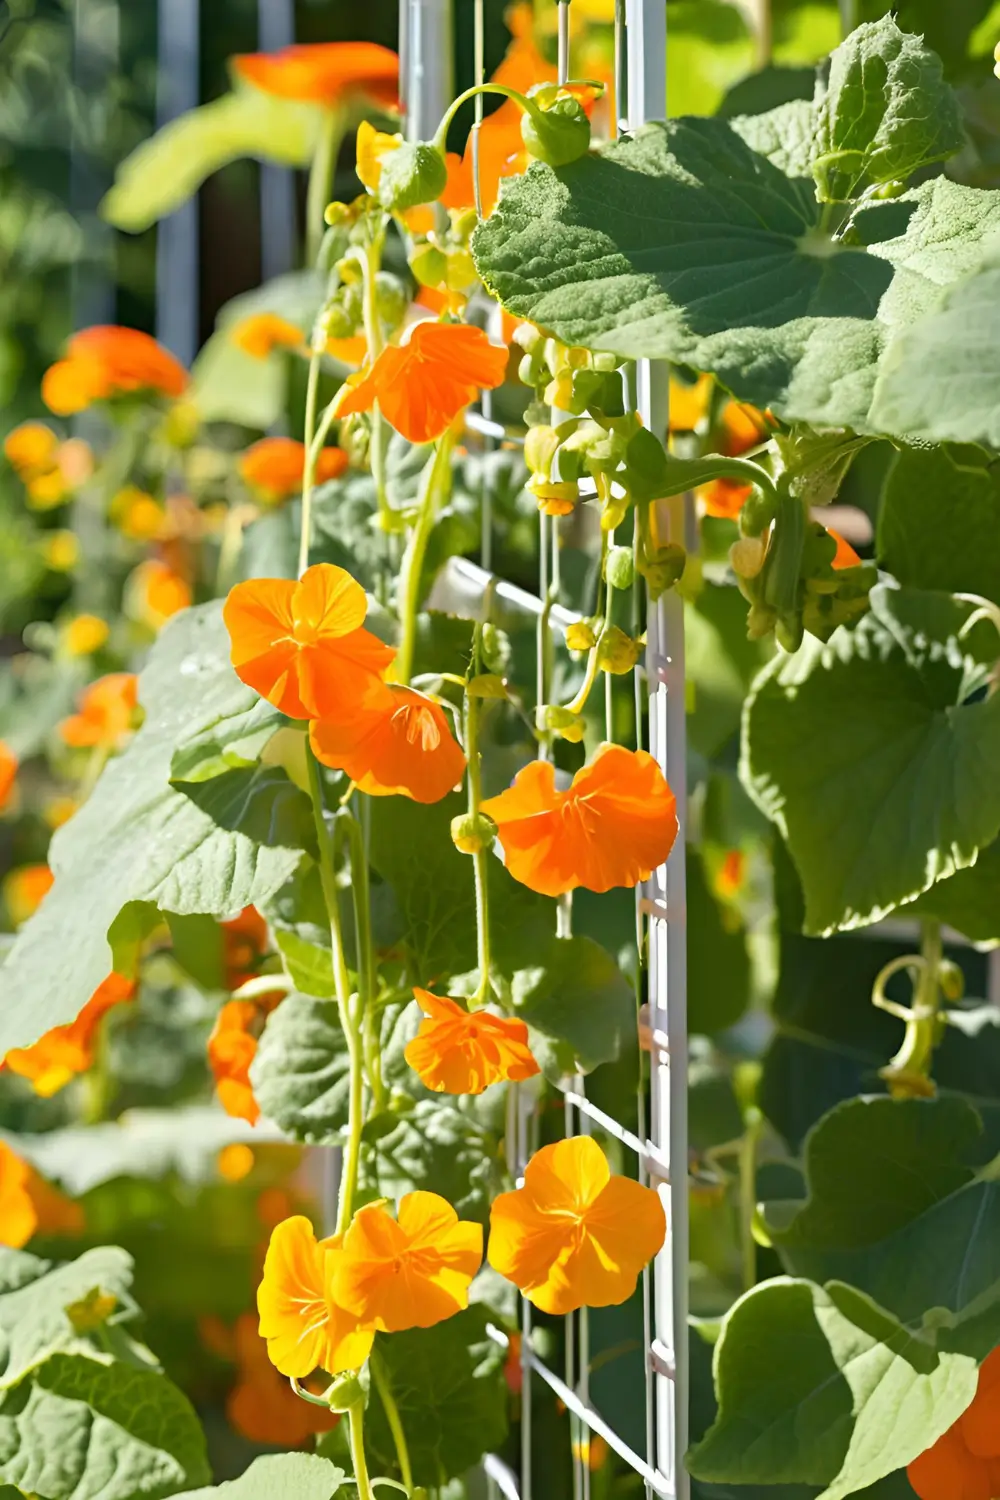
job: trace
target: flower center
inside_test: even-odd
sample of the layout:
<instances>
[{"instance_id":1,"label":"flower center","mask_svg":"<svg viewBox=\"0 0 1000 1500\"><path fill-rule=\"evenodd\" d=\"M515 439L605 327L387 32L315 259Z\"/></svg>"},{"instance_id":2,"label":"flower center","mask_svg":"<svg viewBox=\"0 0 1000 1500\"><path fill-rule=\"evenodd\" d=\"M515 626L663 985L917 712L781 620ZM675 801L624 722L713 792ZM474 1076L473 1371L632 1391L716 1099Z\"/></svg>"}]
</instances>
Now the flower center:
<instances>
[{"instance_id":1,"label":"flower center","mask_svg":"<svg viewBox=\"0 0 1000 1500\"><path fill-rule=\"evenodd\" d=\"M430 752L438 748L441 738L439 727L429 709L407 705L397 710L393 718L402 718L405 737L409 744L419 747L423 752Z\"/></svg>"}]
</instances>

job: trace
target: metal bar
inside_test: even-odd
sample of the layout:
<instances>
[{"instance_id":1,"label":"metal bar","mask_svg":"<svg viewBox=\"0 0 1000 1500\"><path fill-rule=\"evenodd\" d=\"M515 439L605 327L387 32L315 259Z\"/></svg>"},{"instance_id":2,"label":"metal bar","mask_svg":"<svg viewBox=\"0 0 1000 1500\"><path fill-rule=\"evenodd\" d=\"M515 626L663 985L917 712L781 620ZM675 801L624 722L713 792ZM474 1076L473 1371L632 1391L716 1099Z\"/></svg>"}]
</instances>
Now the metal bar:
<instances>
[{"instance_id":1,"label":"metal bar","mask_svg":"<svg viewBox=\"0 0 1000 1500\"><path fill-rule=\"evenodd\" d=\"M495 1455L491 1454L484 1459L483 1466L488 1478L505 1500L522 1500L515 1475L512 1470Z\"/></svg>"},{"instance_id":2,"label":"metal bar","mask_svg":"<svg viewBox=\"0 0 1000 1500\"><path fill-rule=\"evenodd\" d=\"M571 1090L563 1090L565 1100L587 1118L600 1126L602 1130L626 1146L640 1158L654 1177L664 1182L670 1182L670 1165L664 1153L651 1141L644 1142L632 1132L587 1099L585 1095ZM582 1133L590 1133L583 1129Z\"/></svg>"},{"instance_id":3,"label":"metal bar","mask_svg":"<svg viewBox=\"0 0 1000 1500\"><path fill-rule=\"evenodd\" d=\"M291 169L262 161L260 169L261 261L262 280L266 282L293 269L296 261L296 213L294 176ZM294 0L258 0L258 48L263 52L277 51L295 42Z\"/></svg>"},{"instance_id":4,"label":"metal bar","mask_svg":"<svg viewBox=\"0 0 1000 1500\"><path fill-rule=\"evenodd\" d=\"M406 74L402 95L405 106L405 134L409 141L427 140L434 134L453 96L453 36L451 0L410 0L404 29Z\"/></svg>"},{"instance_id":5,"label":"metal bar","mask_svg":"<svg viewBox=\"0 0 1000 1500\"><path fill-rule=\"evenodd\" d=\"M199 344L199 232L197 195L159 223L157 234L156 280L157 298L156 328L159 340L187 367L192 363ZM158 11L158 77L157 122L160 127L198 105L200 97L200 0L160 0Z\"/></svg>"},{"instance_id":6,"label":"metal bar","mask_svg":"<svg viewBox=\"0 0 1000 1500\"><path fill-rule=\"evenodd\" d=\"M116 321L116 296L114 265L115 232L96 212L108 185L97 163L90 157L85 140L81 140L75 110L70 141L69 184L70 204L82 228L84 255L72 267L70 284L72 327L76 328ZM119 67L120 41L120 20L117 0L76 0L73 16L73 75L76 88L88 98L98 97Z\"/></svg>"}]
</instances>

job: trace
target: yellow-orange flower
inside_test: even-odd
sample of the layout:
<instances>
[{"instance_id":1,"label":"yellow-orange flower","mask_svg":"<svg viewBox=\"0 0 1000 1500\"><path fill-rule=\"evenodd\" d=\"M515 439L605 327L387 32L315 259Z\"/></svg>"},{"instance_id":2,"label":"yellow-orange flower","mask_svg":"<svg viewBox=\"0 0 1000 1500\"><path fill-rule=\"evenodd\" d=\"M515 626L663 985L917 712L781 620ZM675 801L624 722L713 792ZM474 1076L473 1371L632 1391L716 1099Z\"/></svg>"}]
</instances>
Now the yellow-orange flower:
<instances>
[{"instance_id":1,"label":"yellow-orange flower","mask_svg":"<svg viewBox=\"0 0 1000 1500\"><path fill-rule=\"evenodd\" d=\"M49 1184L31 1165L20 1157L4 1142L0 1142L0 1245L20 1250L36 1233L78 1233L83 1229L84 1218L82 1209Z\"/></svg>"},{"instance_id":2,"label":"yellow-orange flower","mask_svg":"<svg viewBox=\"0 0 1000 1500\"><path fill-rule=\"evenodd\" d=\"M6 807L11 799L16 781L19 764L18 758L4 742L0 740L0 810Z\"/></svg>"},{"instance_id":3,"label":"yellow-orange flower","mask_svg":"<svg viewBox=\"0 0 1000 1500\"><path fill-rule=\"evenodd\" d=\"M131 999L135 991L134 983L113 971L94 993L73 1022L51 1029L30 1047L10 1050L4 1060L7 1068L30 1081L35 1093L42 1097L50 1097L62 1089L75 1077L87 1071L93 1064L100 1024L108 1010Z\"/></svg>"},{"instance_id":4,"label":"yellow-orange flower","mask_svg":"<svg viewBox=\"0 0 1000 1500\"><path fill-rule=\"evenodd\" d=\"M54 572L70 572L79 560L80 546L76 533L68 529L59 529L44 533L40 545L40 551L47 567Z\"/></svg>"},{"instance_id":5,"label":"yellow-orange flower","mask_svg":"<svg viewBox=\"0 0 1000 1500\"><path fill-rule=\"evenodd\" d=\"M11 431L4 440L4 453L26 487L29 505L38 510L50 509L63 503L73 489L86 481L93 469L93 456L88 445L80 438L61 442L55 432L43 423L32 421L20 425Z\"/></svg>"},{"instance_id":6,"label":"yellow-orange flower","mask_svg":"<svg viewBox=\"0 0 1000 1500\"><path fill-rule=\"evenodd\" d=\"M656 1192L629 1179L612 1175L603 1152L591 1137L575 1137L540 1149L526 1167L523 1187L497 1197L492 1204L488 1258L491 1266L521 1289L526 1298L545 1313L564 1314L582 1306L600 1307L622 1303L633 1293L640 1271L663 1245L666 1228L664 1209Z\"/></svg>"},{"instance_id":7,"label":"yellow-orange flower","mask_svg":"<svg viewBox=\"0 0 1000 1500\"><path fill-rule=\"evenodd\" d=\"M280 1222L272 1231L257 1296L260 1335L267 1340L268 1359L284 1375L301 1379L320 1367L330 1374L361 1368L370 1353L375 1330L344 1307L335 1294L335 1269L342 1255L339 1236L317 1242L310 1222L301 1215Z\"/></svg>"},{"instance_id":8,"label":"yellow-orange flower","mask_svg":"<svg viewBox=\"0 0 1000 1500\"><path fill-rule=\"evenodd\" d=\"M675 798L656 761L647 753L604 744L589 764L577 772L568 791L557 791L552 763L535 761L518 773L511 788L482 804L482 811L497 823L506 867L516 880L543 895L562 895L580 886L599 893L615 887L633 887L665 861L673 845L678 829Z\"/></svg>"},{"instance_id":9,"label":"yellow-orange flower","mask_svg":"<svg viewBox=\"0 0 1000 1500\"><path fill-rule=\"evenodd\" d=\"M290 438L276 437L262 439L247 449L240 459L238 466L241 477L260 502L267 505L277 505L302 491L306 453L302 443ZM348 466L348 456L340 447L331 446L323 449L318 455L315 474L316 481L322 483L339 477Z\"/></svg>"},{"instance_id":10,"label":"yellow-orange flower","mask_svg":"<svg viewBox=\"0 0 1000 1500\"><path fill-rule=\"evenodd\" d=\"M524 1022L510 1018L499 1017L482 1010L470 1013L449 997L439 997L415 987L414 994L426 1019L421 1022L417 1036L406 1047L404 1057L425 1086L437 1092L477 1095L490 1085L502 1080L521 1081L539 1073L540 1069L528 1045L528 1029Z\"/></svg>"},{"instance_id":11,"label":"yellow-orange flower","mask_svg":"<svg viewBox=\"0 0 1000 1500\"><path fill-rule=\"evenodd\" d=\"M59 733L66 744L74 748L102 746L109 749L117 748L130 735L137 703L137 676L130 673L113 673L100 678L88 686L78 698L78 713L59 722Z\"/></svg>"},{"instance_id":12,"label":"yellow-orange flower","mask_svg":"<svg viewBox=\"0 0 1000 1500\"><path fill-rule=\"evenodd\" d=\"M62 416L78 413L98 401L145 392L176 398L187 388L188 376L182 365L150 335L127 327L104 325L89 328L73 335L68 342L66 357L49 368L42 380L42 397L49 409Z\"/></svg>"},{"instance_id":13,"label":"yellow-orange flower","mask_svg":"<svg viewBox=\"0 0 1000 1500\"><path fill-rule=\"evenodd\" d=\"M267 924L261 913L251 905L244 908L238 916L221 923L226 988L233 991L258 972L260 961L271 948Z\"/></svg>"},{"instance_id":14,"label":"yellow-orange flower","mask_svg":"<svg viewBox=\"0 0 1000 1500\"><path fill-rule=\"evenodd\" d=\"M669 382L669 426L671 432L694 430L707 413L713 385L713 378L709 375L702 375L693 383L685 383L671 375Z\"/></svg>"},{"instance_id":15,"label":"yellow-orange flower","mask_svg":"<svg viewBox=\"0 0 1000 1500\"><path fill-rule=\"evenodd\" d=\"M339 1415L308 1404L296 1395L289 1384L269 1361L266 1341L258 1333L257 1321L251 1312L239 1316L233 1330L232 1349L238 1368L238 1378L226 1400L226 1414L231 1425L249 1441L287 1448L300 1448L315 1434L331 1430L340 1420Z\"/></svg>"},{"instance_id":16,"label":"yellow-orange flower","mask_svg":"<svg viewBox=\"0 0 1000 1500\"><path fill-rule=\"evenodd\" d=\"M305 336L298 326L276 314L265 312L247 317L234 326L230 332L231 341L245 353L256 359L265 359L276 349L289 349L300 351L306 348Z\"/></svg>"},{"instance_id":17,"label":"yellow-orange flower","mask_svg":"<svg viewBox=\"0 0 1000 1500\"><path fill-rule=\"evenodd\" d=\"M156 558L148 558L132 570L126 585L127 599L131 615L158 632L166 621L190 606L193 598L190 585L185 578L166 562Z\"/></svg>"},{"instance_id":18,"label":"yellow-orange flower","mask_svg":"<svg viewBox=\"0 0 1000 1500\"><path fill-rule=\"evenodd\" d=\"M411 688L393 685L382 694L373 694L369 705L354 712L315 720L310 727L310 742L317 759L334 768L345 771L363 792L373 795L403 794L421 803L435 803L447 795L462 778L467 760L450 731L446 713L439 704Z\"/></svg>"},{"instance_id":19,"label":"yellow-orange flower","mask_svg":"<svg viewBox=\"0 0 1000 1500\"><path fill-rule=\"evenodd\" d=\"M706 514L713 518L734 520L738 519L742 506L752 493L753 486L728 478L718 478L698 488L696 493L701 500Z\"/></svg>"},{"instance_id":20,"label":"yellow-orange flower","mask_svg":"<svg viewBox=\"0 0 1000 1500\"><path fill-rule=\"evenodd\" d=\"M219 1150L216 1160L216 1166L220 1176L225 1182L234 1183L242 1181L253 1170L256 1159L252 1147L243 1142L232 1142Z\"/></svg>"},{"instance_id":21,"label":"yellow-orange flower","mask_svg":"<svg viewBox=\"0 0 1000 1500\"><path fill-rule=\"evenodd\" d=\"M911 1486L921 1500L989 1500L1000 1493L1000 1351L999 1347L990 1353L980 1368L977 1392L971 1405L951 1428L927 1450L908 1466L907 1475Z\"/></svg>"},{"instance_id":22,"label":"yellow-orange flower","mask_svg":"<svg viewBox=\"0 0 1000 1500\"><path fill-rule=\"evenodd\" d=\"M356 173L363 186L372 193L376 193L381 178L382 158L388 153L400 148L403 143L403 136L397 133L391 134L379 131L368 121L362 121L358 128L356 140Z\"/></svg>"},{"instance_id":23,"label":"yellow-orange flower","mask_svg":"<svg viewBox=\"0 0 1000 1500\"><path fill-rule=\"evenodd\" d=\"M342 1250L334 1264L333 1289L337 1302L380 1331L395 1332L416 1327L430 1327L468 1306L468 1289L482 1262L483 1226L461 1219L446 1200L433 1193L418 1190L402 1197L395 1220L382 1204L370 1204L357 1212L345 1235Z\"/></svg>"},{"instance_id":24,"label":"yellow-orange flower","mask_svg":"<svg viewBox=\"0 0 1000 1500\"><path fill-rule=\"evenodd\" d=\"M399 63L396 53L372 42L332 42L292 45L271 53L243 54L232 58L233 68L239 77L266 92L280 97L332 107L349 98L362 96L392 107L397 104Z\"/></svg>"},{"instance_id":25,"label":"yellow-orange flower","mask_svg":"<svg viewBox=\"0 0 1000 1500\"><path fill-rule=\"evenodd\" d=\"M337 400L339 416L370 410L377 400L383 415L407 440L421 445L439 438L482 389L492 389L503 383L507 366L507 349L491 343L482 329L462 324L443 324L426 319L413 325L405 344L386 346L366 375L349 378Z\"/></svg>"},{"instance_id":26,"label":"yellow-orange flower","mask_svg":"<svg viewBox=\"0 0 1000 1500\"><path fill-rule=\"evenodd\" d=\"M4 878L2 887L4 900L9 915L14 925L19 926L35 913L53 883L54 877L48 865L43 863L20 866L10 871Z\"/></svg>"},{"instance_id":27,"label":"yellow-orange flower","mask_svg":"<svg viewBox=\"0 0 1000 1500\"><path fill-rule=\"evenodd\" d=\"M110 628L107 621L95 615L85 613L77 615L66 621L62 629L62 644L67 654L74 657L91 655L100 649L109 638Z\"/></svg>"},{"instance_id":28,"label":"yellow-orange flower","mask_svg":"<svg viewBox=\"0 0 1000 1500\"><path fill-rule=\"evenodd\" d=\"M259 1034L268 1011L279 1002L281 994L271 996L268 1004L257 1001L230 1000L222 1006L207 1044L208 1061L216 1083L216 1093L225 1112L232 1117L244 1119L253 1125L260 1118L260 1112L249 1078L249 1070L256 1054Z\"/></svg>"},{"instance_id":29,"label":"yellow-orange flower","mask_svg":"<svg viewBox=\"0 0 1000 1500\"><path fill-rule=\"evenodd\" d=\"M771 430L770 414L759 410L751 405L730 400L723 409L721 417L722 436L720 446L722 452L728 456L738 456L763 442L769 437Z\"/></svg>"},{"instance_id":30,"label":"yellow-orange flower","mask_svg":"<svg viewBox=\"0 0 1000 1500\"><path fill-rule=\"evenodd\" d=\"M167 530L167 513L165 507L151 494L130 485L118 492L110 504L110 518L122 534L132 540L143 541L153 540L164 536Z\"/></svg>"},{"instance_id":31,"label":"yellow-orange flower","mask_svg":"<svg viewBox=\"0 0 1000 1500\"><path fill-rule=\"evenodd\" d=\"M60 442L56 433L45 424L37 421L31 421L18 425L5 436L3 447L5 456L22 479L26 480L36 475L49 472L54 466Z\"/></svg>"},{"instance_id":32,"label":"yellow-orange flower","mask_svg":"<svg viewBox=\"0 0 1000 1500\"><path fill-rule=\"evenodd\" d=\"M357 712L373 694L385 692L381 676L394 659L394 652L362 627L368 604L363 588L343 569L331 564L317 564L306 570L299 582L281 579L257 579L238 584L230 591L223 612L232 645L231 660L239 678L290 717L304 719Z\"/></svg>"},{"instance_id":33,"label":"yellow-orange flower","mask_svg":"<svg viewBox=\"0 0 1000 1500\"><path fill-rule=\"evenodd\" d=\"M828 534L834 539L837 549L831 565L836 570L842 570L862 565L862 559L848 541L837 530L827 527Z\"/></svg>"}]
</instances>

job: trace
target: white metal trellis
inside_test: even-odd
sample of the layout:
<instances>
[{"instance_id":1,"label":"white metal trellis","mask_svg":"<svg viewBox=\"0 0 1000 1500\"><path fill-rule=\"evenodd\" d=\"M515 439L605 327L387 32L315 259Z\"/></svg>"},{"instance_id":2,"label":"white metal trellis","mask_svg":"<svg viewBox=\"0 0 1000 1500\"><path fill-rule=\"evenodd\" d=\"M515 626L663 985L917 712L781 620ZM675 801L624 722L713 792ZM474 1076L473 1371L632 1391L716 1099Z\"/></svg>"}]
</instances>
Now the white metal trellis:
<instances>
[{"instance_id":1,"label":"white metal trellis","mask_svg":"<svg viewBox=\"0 0 1000 1500\"><path fill-rule=\"evenodd\" d=\"M587 1311L567 1321L567 1379L550 1369L532 1348L532 1306L522 1300L522 1430L520 1477L492 1455L485 1464L492 1495L512 1500L544 1500L533 1494L531 1383L534 1376L546 1382L569 1412L574 1432L585 1435L574 1457L574 1500L589 1500L590 1473L585 1454L590 1433L600 1437L643 1479L647 1495L687 1500L690 1485L682 1462L688 1434L687 1286L688 1246L686 947L684 843L680 838L672 856L638 894L639 922L647 935L648 989L640 1040L651 1056L650 1135L647 1139L643 1107L638 1136L590 1102L582 1079L566 1080L563 1088L567 1134L588 1132L593 1124L635 1154L640 1180L653 1182L666 1200L668 1239L645 1282L646 1452L640 1455L601 1417L589 1397L589 1341ZM670 593L649 610L645 679L649 696L650 747L675 790L682 829L685 809L685 706L682 602ZM619 130L630 130L666 115L666 0L615 0L616 93ZM429 49L450 47L451 29L446 0L401 0L400 50L408 137L428 137L442 111L442 83L451 65ZM433 600L458 612L476 613L491 574L472 564L454 559ZM667 367L640 361L637 371L637 403L648 428L665 437L669 386ZM514 1087L508 1133L508 1158L518 1175L531 1154L535 1118L532 1100ZM552 567L559 562L543 523L539 595L529 595L500 579L496 599L542 618ZM661 541L687 539L684 499L662 505L656 520ZM559 0L559 74L569 75L569 0ZM483 76L483 0L475 0L475 79ZM488 441L506 436L487 411L471 423ZM548 610L548 626L564 629L571 617L557 605ZM490 555L489 516L483 513L483 559Z\"/></svg>"},{"instance_id":2,"label":"white metal trellis","mask_svg":"<svg viewBox=\"0 0 1000 1500\"><path fill-rule=\"evenodd\" d=\"M198 349L199 315L199 222L198 199L196 194L159 223L157 230L157 339L187 367L191 366ZM200 0L162 0L158 8L158 67L157 124L161 126L198 105L200 97Z\"/></svg>"}]
</instances>

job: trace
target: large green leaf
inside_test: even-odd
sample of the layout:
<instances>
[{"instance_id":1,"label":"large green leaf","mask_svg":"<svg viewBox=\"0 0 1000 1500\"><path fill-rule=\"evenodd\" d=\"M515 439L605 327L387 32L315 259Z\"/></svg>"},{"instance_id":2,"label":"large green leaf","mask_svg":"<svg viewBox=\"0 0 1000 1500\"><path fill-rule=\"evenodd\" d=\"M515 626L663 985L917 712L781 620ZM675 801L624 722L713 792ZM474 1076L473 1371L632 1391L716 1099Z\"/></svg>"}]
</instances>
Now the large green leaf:
<instances>
[{"instance_id":1,"label":"large green leaf","mask_svg":"<svg viewBox=\"0 0 1000 1500\"><path fill-rule=\"evenodd\" d=\"M940 59L925 47L919 37L905 35L890 16L857 27L821 69L816 98L816 152L813 171L825 200L849 201L876 184L906 181L916 170L954 155L965 142L957 98L943 79Z\"/></svg>"},{"instance_id":2,"label":"large green leaf","mask_svg":"<svg viewBox=\"0 0 1000 1500\"><path fill-rule=\"evenodd\" d=\"M156 1370L60 1354L49 1359L31 1379L5 1395L0 1405L0 1477L48 1500L155 1500L210 1479L203 1434L193 1408L180 1390Z\"/></svg>"},{"instance_id":3,"label":"large green leaf","mask_svg":"<svg viewBox=\"0 0 1000 1500\"><path fill-rule=\"evenodd\" d=\"M254 89L240 89L180 116L142 144L118 167L115 184L103 200L102 215L118 228L134 233L143 231L188 199L208 176L233 160L248 156L292 166L304 166L312 157L321 124L321 111L314 105L302 104Z\"/></svg>"},{"instance_id":4,"label":"large green leaf","mask_svg":"<svg viewBox=\"0 0 1000 1500\"><path fill-rule=\"evenodd\" d=\"M904 448L896 457L886 479L879 513L877 542L878 562L902 583L913 587L980 594L1000 604L1000 479L985 450L947 447Z\"/></svg>"},{"instance_id":5,"label":"large green leaf","mask_svg":"<svg viewBox=\"0 0 1000 1500\"><path fill-rule=\"evenodd\" d=\"M955 285L947 278L940 302L900 335L889 351L875 389L871 420L879 430L925 440L985 443L994 448L1000 446L1000 409L995 398L1000 375L1000 244L993 240L978 266Z\"/></svg>"},{"instance_id":6,"label":"large green leaf","mask_svg":"<svg viewBox=\"0 0 1000 1500\"><path fill-rule=\"evenodd\" d=\"M961 932L977 945L994 946L1000 943L1000 842L995 841L980 853L974 865L936 883L923 895L905 907L905 915L930 916Z\"/></svg>"},{"instance_id":7,"label":"large green leaf","mask_svg":"<svg viewBox=\"0 0 1000 1500\"><path fill-rule=\"evenodd\" d=\"M50 858L56 881L36 915L22 928L2 972L4 1003L0 1013L0 1052L31 1043L52 1026L72 1021L114 965L134 961L134 952L113 953L108 933L124 909L141 909L147 931L157 910L231 918L280 887L296 868L309 832L309 801L278 768L235 770L180 790L169 785L174 749L211 723L250 712L256 696L235 677L229 662L229 644L218 603L187 611L167 624L140 679L139 698L147 714L143 726L125 752L109 764L88 801L52 841Z\"/></svg>"},{"instance_id":8,"label":"large green leaf","mask_svg":"<svg viewBox=\"0 0 1000 1500\"><path fill-rule=\"evenodd\" d=\"M498 1173L498 1142L488 1131L452 1104L438 1099L420 1099L412 1110L396 1118L387 1115L377 1118L366 1134L360 1181L367 1197L397 1200L404 1194L418 1189L433 1192L446 1199L462 1217L486 1223Z\"/></svg>"},{"instance_id":9,"label":"large green leaf","mask_svg":"<svg viewBox=\"0 0 1000 1500\"><path fill-rule=\"evenodd\" d=\"M545 328L566 342L633 357L668 358L713 372L738 395L792 419L877 431L868 411L879 363L890 336L933 307L941 289L977 265L985 238L1000 225L1000 195L935 179L891 202L875 202L858 214L851 243L834 242L822 228L811 181L787 178L771 161L754 153L726 121L688 119L645 128L562 169L535 163L524 176L507 181L496 211L478 227L472 244L481 276L508 310Z\"/></svg>"},{"instance_id":10,"label":"large green leaf","mask_svg":"<svg viewBox=\"0 0 1000 1500\"><path fill-rule=\"evenodd\" d=\"M834 1500L859 1491L909 1463L951 1426L972 1401L979 1380L976 1362L966 1355L937 1351L852 1287L833 1282L824 1289L806 1281L781 1278L762 1284L743 1297L730 1312L716 1350L715 1372L720 1414L706 1435L688 1454L688 1465L697 1478L718 1482L822 1485L823 1500Z\"/></svg>"},{"instance_id":11,"label":"large green leaf","mask_svg":"<svg viewBox=\"0 0 1000 1500\"><path fill-rule=\"evenodd\" d=\"M430 1329L418 1329L391 1335L377 1335L375 1349L405 1429L415 1483L435 1487L475 1466L484 1453L500 1449L507 1432L507 1393L503 1375L504 1353L485 1333L491 1312L477 1304ZM366 1438L374 1463L384 1473L397 1473L395 1448L374 1383L366 1420Z\"/></svg>"},{"instance_id":12,"label":"large green leaf","mask_svg":"<svg viewBox=\"0 0 1000 1500\"><path fill-rule=\"evenodd\" d=\"M282 1454L256 1458L240 1478L222 1484L183 1492L176 1500L334 1500L345 1477L344 1472L328 1460L317 1455L301 1454Z\"/></svg>"},{"instance_id":13,"label":"large green leaf","mask_svg":"<svg viewBox=\"0 0 1000 1500\"><path fill-rule=\"evenodd\" d=\"M550 938L537 963L516 972L511 989L515 1013L531 1027L533 1050L540 1064L556 1078L577 1072L587 1072L619 1055L627 1036L635 1034L635 999L632 985L609 953L590 937Z\"/></svg>"},{"instance_id":14,"label":"large green leaf","mask_svg":"<svg viewBox=\"0 0 1000 1500\"><path fill-rule=\"evenodd\" d=\"M93 1290L113 1298L118 1307L110 1314L113 1322L135 1315L136 1307L130 1295L133 1267L132 1259L122 1248L104 1246L87 1251L72 1262L59 1265L8 1249L0 1249L0 1388L11 1388L56 1352L95 1354L95 1346L85 1332L78 1331L66 1309L84 1300Z\"/></svg>"},{"instance_id":15,"label":"large green leaf","mask_svg":"<svg viewBox=\"0 0 1000 1500\"><path fill-rule=\"evenodd\" d=\"M873 922L973 861L1000 831L1000 782L992 772L1000 751L1000 696L968 703L986 684L995 647L993 628L981 623L961 641L958 636L973 607L949 595L880 586L871 592L872 611L854 631L838 630L826 646L809 640L795 656L778 658L761 675L746 705L742 777L762 810L778 824L801 877L805 895L805 931L820 934Z\"/></svg>"}]
</instances>

